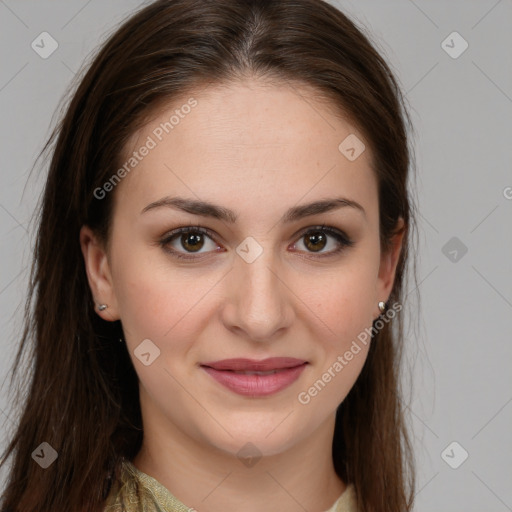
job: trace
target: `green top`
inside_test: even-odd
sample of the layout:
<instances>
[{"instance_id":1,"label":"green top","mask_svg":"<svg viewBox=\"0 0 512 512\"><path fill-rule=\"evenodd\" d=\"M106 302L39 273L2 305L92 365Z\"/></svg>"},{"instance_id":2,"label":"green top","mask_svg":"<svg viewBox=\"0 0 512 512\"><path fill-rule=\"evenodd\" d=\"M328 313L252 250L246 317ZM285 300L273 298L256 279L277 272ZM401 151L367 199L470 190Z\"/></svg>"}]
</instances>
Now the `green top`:
<instances>
[{"instance_id":1,"label":"green top","mask_svg":"<svg viewBox=\"0 0 512 512\"><path fill-rule=\"evenodd\" d=\"M114 484L107 498L104 512L200 512L193 508L188 507L181 502L167 489L155 479L139 470L130 461L126 460L122 462L121 479ZM337 500L326 512L357 512L355 492L353 484L349 484Z\"/></svg>"}]
</instances>

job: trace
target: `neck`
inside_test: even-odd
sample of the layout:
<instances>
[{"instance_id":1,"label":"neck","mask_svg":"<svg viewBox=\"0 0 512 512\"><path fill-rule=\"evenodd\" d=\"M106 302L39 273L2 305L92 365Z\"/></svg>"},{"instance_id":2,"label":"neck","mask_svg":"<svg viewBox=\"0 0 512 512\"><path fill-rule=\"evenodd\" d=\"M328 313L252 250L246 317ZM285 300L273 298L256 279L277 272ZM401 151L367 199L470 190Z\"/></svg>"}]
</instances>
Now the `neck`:
<instances>
[{"instance_id":1,"label":"neck","mask_svg":"<svg viewBox=\"0 0 512 512\"><path fill-rule=\"evenodd\" d=\"M335 417L334 413L308 437L279 454L253 459L244 460L191 437L168 422L164 423L154 422L146 426L143 444L133 463L139 470L153 477L171 492L181 502L202 512L212 512L216 511L233 512L241 510L248 512L260 512L263 508L266 512L301 511L322 512L329 509L347 487L335 472L332 460L332 444Z\"/></svg>"}]
</instances>

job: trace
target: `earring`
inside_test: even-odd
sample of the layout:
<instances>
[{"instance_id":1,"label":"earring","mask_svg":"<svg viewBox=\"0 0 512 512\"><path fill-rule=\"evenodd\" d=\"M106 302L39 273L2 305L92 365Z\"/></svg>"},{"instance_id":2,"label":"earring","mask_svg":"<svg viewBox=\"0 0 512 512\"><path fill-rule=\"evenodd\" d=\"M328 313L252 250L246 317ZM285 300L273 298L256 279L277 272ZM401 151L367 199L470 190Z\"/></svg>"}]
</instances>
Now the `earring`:
<instances>
[{"instance_id":1,"label":"earring","mask_svg":"<svg viewBox=\"0 0 512 512\"><path fill-rule=\"evenodd\" d=\"M106 304L102 304L98 305L98 311L103 311L108 308L108 305Z\"/></svg>"},{"instance_id":2,"label":"earring","mask_svg":"<svg viewBox=\"0 0 512 512\"><path fill-rule=\"evenodd\" d=\"M378 306L381 312L385 312L387 308L387 306L385 302L384 301L380 301L378 304Z\"/></svg>"}]
</instances>

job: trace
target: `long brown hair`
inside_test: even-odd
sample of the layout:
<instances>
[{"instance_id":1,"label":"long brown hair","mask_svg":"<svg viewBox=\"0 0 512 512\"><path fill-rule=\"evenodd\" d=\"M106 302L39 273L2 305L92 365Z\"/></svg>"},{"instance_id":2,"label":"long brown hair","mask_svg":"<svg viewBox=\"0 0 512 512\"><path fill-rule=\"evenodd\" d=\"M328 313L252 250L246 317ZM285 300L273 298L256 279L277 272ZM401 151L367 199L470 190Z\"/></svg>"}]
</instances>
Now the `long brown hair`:
<instances>
[{"instance_id":1,"label":"long brown hair","mask_svg":"<svg viewBox=\"0 0 512 512\"><path fill-rule=\"evenodd\" d=\"M19 372L24 353L30 357L31 382L18 399L23 402L17 427L2 458L2 466L12 457L12 467L2 499L1 512L100 511L123 458L132 459L140 449L143 434L136 373L124 344L118 341L123 336L121 322L106 322L96 315L79 243L80 226L89 224L106 243L109 238L113 193L99 201L93 192L116 173L127 140L155 108L204 84L233 80L249 75L310 85L356 124L371 148L379 195L381 248L386 251L401 216L405 222L403 246L389 303L401 303L411 244L414 207L408 187L412 157L408 130L413 128L396 77L367 37L340 11L320 0L159 0L142 8L111 35L81 77L60 122L40 154L51 154L48 176L37 214L38 227L22 337L10 383ZM367 360L355 385L337 411L332 453L336 472L345 482L354 484L361 512L399 512L411 510L414 492L414 464L400 387L400 363L404 336L402 314L374 334ZM55 462L45 470L33 461L32 453L44 441L59 454Z\"/></svg>"}]
</instances>

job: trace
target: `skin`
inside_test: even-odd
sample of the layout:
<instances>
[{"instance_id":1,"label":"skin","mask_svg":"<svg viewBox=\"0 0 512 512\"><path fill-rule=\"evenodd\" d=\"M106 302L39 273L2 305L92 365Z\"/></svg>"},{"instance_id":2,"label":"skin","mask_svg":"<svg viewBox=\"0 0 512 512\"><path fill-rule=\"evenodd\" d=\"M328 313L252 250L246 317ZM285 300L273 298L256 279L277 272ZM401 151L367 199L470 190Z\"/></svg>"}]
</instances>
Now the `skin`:
<instances>
[{"instance_id":1,"label":"skin","mask_svg":"<svg viewBox=\"0 0 512 512\"><path fill-rule=\"evenodd\" d=\"M193 95L199 104L116 186L111 240L105 248L86 225L82 228L80 239L90 285L96 303L108 303L108 309L98 313L107 321L122 320L127 347L138 375L144 430L143 447L133 462L141 471L153 476L186 505L204 512L231 511L302 511L321 512L328 509L347 486L335 473L331 453L336 408L347 395L362 369L370 345L359 344L362 350L305 406L296 398L322 376L379 314L378 302L389 298L403 238L396 236L390 253L380 253L377 185L369 147L354 161L349 161L337 148L351 132L364 139L357 129L334 113L334 108L314 96L312 89L253 78L220 86L210 86ZM297 382L273 395L259 398L238 395L220 385L199 367L200 363L234 357L261 359L287 355L309 361ZM168 195L209 201L235 211L239 217L234 224L165 207L140 212L149 204ZM355 244L322 259L302 231L323 224L343 231ZM287 208L317 200L341 196L358 202L365 211L347 206L286 224L279 222ZM158 241L175 228L200 225L213 231L215 238L203 236L195 254L182 245L179 234L168 246L197 260L178 260L165 251ZM140 147L159 123L167 120L188 98L173 102L134 135L125 149L125 156ZM253 263L248 263L235 252L238 245L250 235L264 251ZM150 339L161 351L159 356L147 367L133 353L143 339ZM251 442L262 457L256 464L247 467L236 455L247 442ZM325 255L340 246L330 234L325 245L316 248Z\"/></svg>"}]
</instances>

